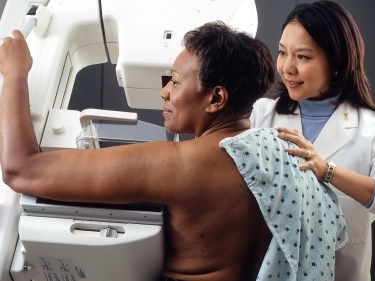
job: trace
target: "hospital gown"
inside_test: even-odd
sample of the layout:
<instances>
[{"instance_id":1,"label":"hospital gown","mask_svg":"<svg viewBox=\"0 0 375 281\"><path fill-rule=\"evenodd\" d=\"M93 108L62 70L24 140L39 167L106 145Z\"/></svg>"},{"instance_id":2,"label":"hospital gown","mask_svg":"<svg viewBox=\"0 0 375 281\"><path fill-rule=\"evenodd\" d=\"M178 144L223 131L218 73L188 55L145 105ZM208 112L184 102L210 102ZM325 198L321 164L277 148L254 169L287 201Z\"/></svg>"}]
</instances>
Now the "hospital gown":
<instances>
[{"instance_id":1,"label":"hospital gown","mask_svg":"<svg viewBox=\"0 0 375 281\"><path fill-rule=\"evenodd\" d=\"M232 158L258 203L261 211L268 226L273 235L272 239L258 274L257 280L266 281L275 280L305 280L316 281L334 280L334 273L335 251L342 247L347 240L346 223L336 196L328 186L317 180L311 171L299 171L298 164L305 159L287 154L287 149L295 145L279 139L277 129L250 129L234 137L222 140L220 144Z\"/></svg>"}]
</instances>

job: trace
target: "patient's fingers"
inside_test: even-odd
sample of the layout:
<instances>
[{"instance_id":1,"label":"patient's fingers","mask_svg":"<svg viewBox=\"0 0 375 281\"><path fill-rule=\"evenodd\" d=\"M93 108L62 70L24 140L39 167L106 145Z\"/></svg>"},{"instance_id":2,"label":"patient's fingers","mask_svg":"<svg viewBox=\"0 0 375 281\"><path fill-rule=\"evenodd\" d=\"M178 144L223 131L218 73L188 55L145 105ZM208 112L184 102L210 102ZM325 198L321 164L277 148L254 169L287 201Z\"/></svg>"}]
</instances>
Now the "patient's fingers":
<instances>
[{"instance_id":1,"label":"patient's fingers","mask_svg":"<svg viewBox=\"0 0 375 281\"><path fill-rule=\"evenodd\" d=\"M25 40L24 36L23 35L20 30L15 30L12 32L12 36L13 34L14 39L21 40Z\"/></svg>"},{"instance_id":2,"label":"patient's fingers","mask_svg":"<svg viewBox=\"0 0 375 281\"><path fill-rule=\"evenodd\" d=\"M2 44L7 44L14 38L9 37L5 37L3 40Z\"/></svg>"},{"instance_id":3,"label":"patient's fingers","mask_svg":"<svg viewBox=\"0 0 375 281\"><path fill-rule=\"evenodd\" d=\"M28 72L31 68L32 64L32 59L26 42L21 32L16 30L12 33L14 37L5 37L2 44L0 46L0 71L4 78L10 74L23 75Z\"/></svg>"}]
</instances>

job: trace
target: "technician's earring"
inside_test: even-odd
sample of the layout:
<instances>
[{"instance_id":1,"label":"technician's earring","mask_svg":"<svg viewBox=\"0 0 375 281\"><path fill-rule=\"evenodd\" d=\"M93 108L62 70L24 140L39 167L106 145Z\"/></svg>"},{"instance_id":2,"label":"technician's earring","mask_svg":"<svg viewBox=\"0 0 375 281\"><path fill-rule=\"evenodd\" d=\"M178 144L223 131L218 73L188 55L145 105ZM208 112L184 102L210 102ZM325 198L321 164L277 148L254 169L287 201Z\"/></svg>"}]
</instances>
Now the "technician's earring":
<instances>
[{"instance_id":1,"label":"technician's earring","mask_svg":"<svg viewBox=\"0 0 375 281\"><path fill-rule=\"evenodd\" d=\"M336 71L332 74L335 76L337 76L338 75L338 71Z\"/></svg>"}]
</instances>

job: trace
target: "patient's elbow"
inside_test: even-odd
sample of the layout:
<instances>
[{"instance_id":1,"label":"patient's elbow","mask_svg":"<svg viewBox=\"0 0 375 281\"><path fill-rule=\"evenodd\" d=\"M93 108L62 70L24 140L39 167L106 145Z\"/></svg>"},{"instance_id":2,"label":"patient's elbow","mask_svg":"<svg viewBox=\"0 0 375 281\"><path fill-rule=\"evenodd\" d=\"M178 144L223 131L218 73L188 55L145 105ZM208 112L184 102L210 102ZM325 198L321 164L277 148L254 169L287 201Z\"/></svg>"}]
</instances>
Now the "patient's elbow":
<instances>
[{"instance_id":1,"label":"patient's elbow","mask_svg":"<svg viewBox=\"0 0 375 281\"><path fill-rule=\"evenodd\" d=\"M22 192L21 190L21 186L17 183L21 182L19 181L20 175L21 174L20 169L11 165L9 166L3 166L1 167L2 175L3 182L13 190L16 192Z\"/></svg>"}]
</instances>

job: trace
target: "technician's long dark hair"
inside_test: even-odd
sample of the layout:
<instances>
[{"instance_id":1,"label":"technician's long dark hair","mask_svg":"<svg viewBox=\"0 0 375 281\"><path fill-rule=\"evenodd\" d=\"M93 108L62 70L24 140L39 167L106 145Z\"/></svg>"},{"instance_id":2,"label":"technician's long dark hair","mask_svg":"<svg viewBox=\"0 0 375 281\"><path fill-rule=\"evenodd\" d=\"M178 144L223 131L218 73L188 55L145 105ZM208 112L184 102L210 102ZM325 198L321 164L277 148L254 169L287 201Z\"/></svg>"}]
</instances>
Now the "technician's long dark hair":
<instances>
[{"instance_id":1,"label":"technician's long dark hair","mask_svg":"<svg viewBox=\"0 0 375 281\"><path fill-rule=\"evenodd\" d=\"M316 1L318 2L300 4L289 14L282 26L282 32L288 24L292 22L299 22L313 39L326 53L331 68L335 73L331 82L328 90L322 94L328 97L339 96L337 104L349 101L353 106L367 108L375 111L375 103L373 99L370 85L364 70L364 43L361 34L357 25L350 13L343 7L337 3L330 1ZM290 99L286 86L280 82L279 99L276 106L276 111L281 114L293 114L299 102Z\"/></svg>"}]
</instances>

